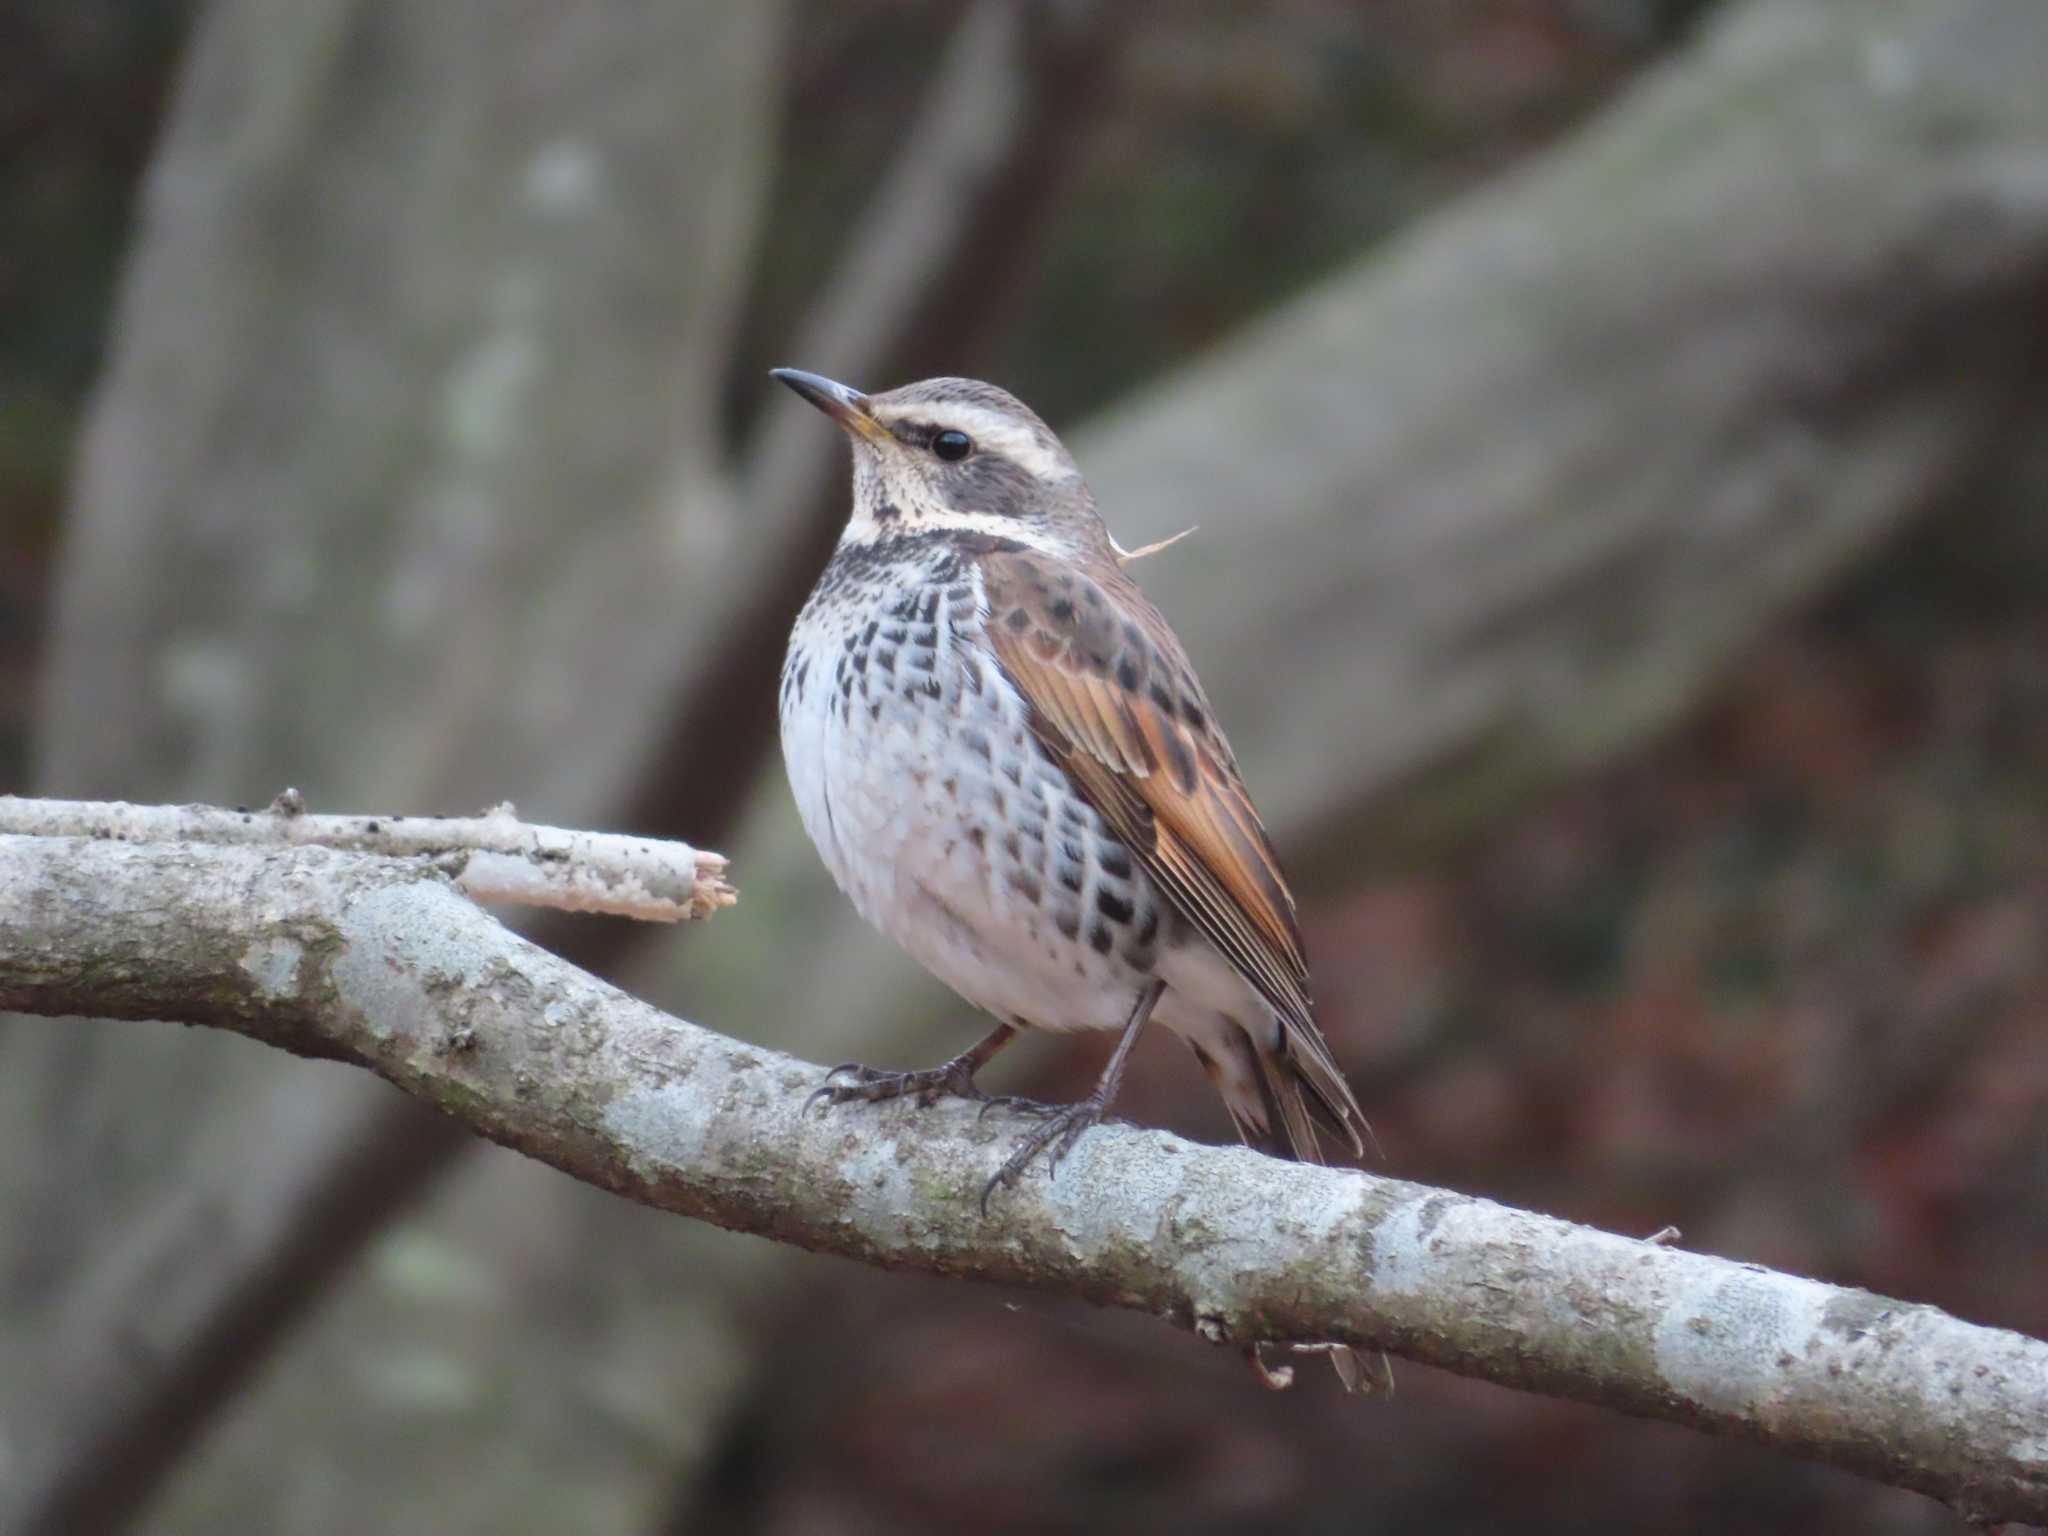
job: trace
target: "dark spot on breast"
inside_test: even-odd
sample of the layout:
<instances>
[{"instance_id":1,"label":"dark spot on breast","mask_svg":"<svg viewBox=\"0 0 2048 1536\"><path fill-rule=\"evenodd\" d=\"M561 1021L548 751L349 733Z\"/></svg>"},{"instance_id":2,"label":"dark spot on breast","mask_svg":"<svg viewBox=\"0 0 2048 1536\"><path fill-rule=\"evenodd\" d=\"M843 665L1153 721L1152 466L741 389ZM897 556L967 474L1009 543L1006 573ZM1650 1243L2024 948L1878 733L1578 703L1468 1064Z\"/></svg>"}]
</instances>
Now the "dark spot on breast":
<instances>
[{"instance_id":1,"label":"dark spot on breast","mask_svg":"<svg viewBox=\"0 0 2048 1536\"><path fill-rule=\"evenodd\" d=\"M1110 921L1120 925L1129 923L1135 914L1132 901L1103 886L1097 890L1096 904L1098 912Z\"/></svg>"},{"instance_id":2,"label":"dark spot on breast","mask_svg":"<svg viewBox=\"0 0 2048 1536\"><path fill-rule=\"evenodd\" d=\"M1090 946L1099 954L1107 955L1112 947L1114 940L1109 928L1102 923L1098 922L1091 927L1089 938Z\"/></svg>"}]
</instances>

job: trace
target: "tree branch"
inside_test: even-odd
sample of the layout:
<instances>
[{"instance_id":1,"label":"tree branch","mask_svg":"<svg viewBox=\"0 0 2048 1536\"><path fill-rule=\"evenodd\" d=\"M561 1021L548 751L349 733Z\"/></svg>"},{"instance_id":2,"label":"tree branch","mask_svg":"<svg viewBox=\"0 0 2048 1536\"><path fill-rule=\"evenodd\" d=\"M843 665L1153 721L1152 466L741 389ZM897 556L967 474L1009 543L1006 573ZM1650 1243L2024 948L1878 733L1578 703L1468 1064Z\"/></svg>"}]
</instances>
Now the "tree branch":
<instances>
[{"instance_id":1,"label":"tree branch","mask_svg":"<svg viewBox=\"0 0 2048 1536\"><path fill-rule=\"evenodd\" d=\"M318 846L383 856L434 859L466 895L477 901L614 915L665 923L708 916L737 898L723 876L728 860L685 844L521 823L509 802L473 818L325 815L306 814L298 790L286 789L261 813L204 806L152 806L0 796L0 834L91 838L117 841L271 847Z\"/></svg>"},{"instance_id":2,"label":"tree branch","mask_svg":"<svg viewBox=\"0 0 2048 1536\"><path fill-rule=\"evenodd\" d=\"M1121 1126L1088 1133L1053 1181L1030 1179L981 1219L975 1197L1006 1151L1015 1126L957 1103L802 1113L818 1069L659 1013L513 935L461 897L433 865L310 847L165 846L73 838L0 836L0 1005L33 1013L170 1019L221 1026L292 1051L363 1065L501 1143L652 1206L872 1264L1011 1284L1156 1313L1215 1342L1344 1340L1502 1383L1745 1438L1930 1494L1979 1519L2048 1519L2048 1345L1922 1307L1607 1233L1423 1186L1348 1170L1303 1167ZM39 1445L18 1448L16 1488L33 1487Z\"/></svg>"}]
</instances>

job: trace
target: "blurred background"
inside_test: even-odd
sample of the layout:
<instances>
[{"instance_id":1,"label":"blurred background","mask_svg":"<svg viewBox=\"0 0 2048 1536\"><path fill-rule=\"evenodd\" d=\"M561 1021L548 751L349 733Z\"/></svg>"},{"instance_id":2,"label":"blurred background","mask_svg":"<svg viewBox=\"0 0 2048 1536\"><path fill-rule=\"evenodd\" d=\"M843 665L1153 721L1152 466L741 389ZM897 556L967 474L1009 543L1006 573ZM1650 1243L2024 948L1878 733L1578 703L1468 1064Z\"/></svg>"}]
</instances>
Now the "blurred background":
<instances>
[{"instance_id":1,"label":"blurred background","mask_svg":"<svg viewBox=\"0 0 2048 1536\"><path fill-rule=\"evenodd\" d=\"M1152 8L1085 0L298 0L23 0L0 17L0 785L62 796L259 803L292 783L316 810L462 813L507 797L534 820L680 836L734 856L742 905L683 933L596 919L532 925L539 939L689 1018L820 1061L936 1062L982 1028L849 914L798 832L773 745L773 681L786 628L838 530L845 449L763 372L790 363L877 388L944 371L1009 385L1068 437L1124 544L1201 529L1140 569L1197 660L1300 887L1323 1021L1395 1173L1903 1297L2048 1335L2048 9L2035 0L1203 0ZM1341 1402L1322 1371L1270 1397L1238 1361L1150 1320L863 1270L646 1212L470 1139L367 1076L193 1031L0 1020L0 1531L596 1532L1092 1529L1945 1531L1933 1503L1736 1445L1400 1366L1392 1401ZM1211 1141L1230 1133L1191 1059L1152 1037L1120 1108ZM1093 1041L1020 1049L996 1077L1039 1096L1078 1094L1101 1065Z\"/></svg>"}]
</instances>

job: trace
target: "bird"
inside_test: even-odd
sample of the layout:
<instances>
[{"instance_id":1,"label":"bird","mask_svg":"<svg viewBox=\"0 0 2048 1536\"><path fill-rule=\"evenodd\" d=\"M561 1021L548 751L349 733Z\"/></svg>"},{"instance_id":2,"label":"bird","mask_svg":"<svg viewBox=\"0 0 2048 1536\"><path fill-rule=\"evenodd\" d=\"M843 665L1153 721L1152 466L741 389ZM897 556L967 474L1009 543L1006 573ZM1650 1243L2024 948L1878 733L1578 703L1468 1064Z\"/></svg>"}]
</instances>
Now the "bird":
<instances>
[{"instance_id":1,"label":"bird","mask_svg":"<svg viewBox=\"0 0 2048 1536\"><path fill-rule=\"evenodd\" d=\"M852 507L837 544L792 628L779 683L780 742L801 820L834 880L864 918L997 1024L984 1038L939 1067L900 1072L843 1062L811 1097L831 1105L950 1095L1020 1108L1037 1122L981 1193L1014 1185L1042 1153L1052 1174L1081 1134L1107 1116L1137 1038L1152 1020L1188 1043L1246 1145L1281 1158L1323 1165L1322 1133L1362 1157L1367 1121L1316 1023L1296 905L1224 734L1178 636L1137 586L1072 455L1036 412L998 385L944 376L869 395L815 373L778 367L770 374L836 423L852 442ZM1116 1032L1117 1042L1095 1090L1075 1104L1053 1107L986 1095L976 1073L1025 1030ZM1340 1377L1355 1390L1362 1375L1349 1349L1332 1346Z\"/></svg>"}]
</instances>

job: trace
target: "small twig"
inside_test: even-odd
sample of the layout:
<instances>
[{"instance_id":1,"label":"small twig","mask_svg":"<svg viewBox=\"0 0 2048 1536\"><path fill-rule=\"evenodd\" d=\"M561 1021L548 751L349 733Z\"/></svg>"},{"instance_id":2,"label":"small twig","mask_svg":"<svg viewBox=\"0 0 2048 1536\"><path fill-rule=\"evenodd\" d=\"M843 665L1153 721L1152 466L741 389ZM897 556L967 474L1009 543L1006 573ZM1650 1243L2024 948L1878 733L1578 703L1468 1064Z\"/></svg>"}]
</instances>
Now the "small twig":
<instances>
[{"instance_id":1,"label":"small twig","mask_svg":"<svg viewBox=\"0 0 2048 1536\"><path fill-rule=\"evenodd\" d=\"M616 915L661 923L701 918L737 900L733 887L723 878L728 860L685 844L522 823L509 802L470 818L307 814L298 790L287 788L263 811L202 806L149 806L115 802L77 802L0 796L0 834L88 838L136 843L242 846L314 846L391 857L436 861L466 895L477 901Z\"/></svg>"},{"instance_id":2,"label":"small twig","mask_svg":"<svg viewBox=\"0 0 2048 1536\"><path fill-rule=\"evenodd\" d=\"M1125 550L1112 536L1111 545L1119 564L1125 566L1162 551L1177 543L1199 530L1195 525L1167 537L1144 544L1135 549Z\"/></svg>"}]
</instances>

